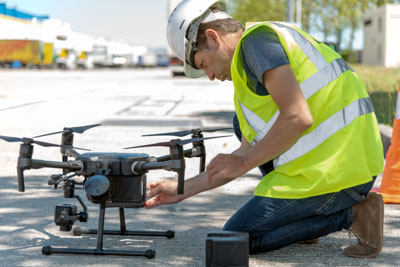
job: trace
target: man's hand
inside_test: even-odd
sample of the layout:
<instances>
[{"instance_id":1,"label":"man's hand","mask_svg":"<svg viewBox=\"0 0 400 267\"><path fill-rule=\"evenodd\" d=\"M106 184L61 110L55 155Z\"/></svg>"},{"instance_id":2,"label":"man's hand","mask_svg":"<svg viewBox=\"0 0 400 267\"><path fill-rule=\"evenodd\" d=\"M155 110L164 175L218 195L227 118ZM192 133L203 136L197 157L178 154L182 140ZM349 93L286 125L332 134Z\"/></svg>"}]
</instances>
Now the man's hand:
<instances>
[{"instance_id":1,"label":"man's hand","mask_svg":"<svg viewBox=\"0 0 400 267\"><path fill-rule=\"evenodd\" d=\"M243 159L239 156L231 154L218 154L209 164L207 167L208 179L209 183L214 186L219 186L228 182L236 178L245 174L249 170L245 166Z\"/></svg>"},{"instance_id":2,"label":"man's hand","mask_svg":"<svg viewBox=\"0 0 400 267\"><path fill-rule=\"evenodd\" d=\"M148 184L146 188L147 190L146 194L148 199L145 203L145 208L151 208L162 205L169 204L173 204L179 202L185 198L181 195L177 195L177 182L168 180L162 180L164 181L153 182Z\"/></svg>"}]
</instances>

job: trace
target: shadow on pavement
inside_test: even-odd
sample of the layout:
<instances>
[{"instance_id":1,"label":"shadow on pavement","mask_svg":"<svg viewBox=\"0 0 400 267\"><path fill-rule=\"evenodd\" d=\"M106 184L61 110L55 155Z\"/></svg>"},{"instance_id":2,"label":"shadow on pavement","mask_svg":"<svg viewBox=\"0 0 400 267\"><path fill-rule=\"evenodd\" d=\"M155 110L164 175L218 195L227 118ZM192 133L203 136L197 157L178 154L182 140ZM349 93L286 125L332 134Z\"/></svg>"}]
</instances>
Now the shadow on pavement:
<instances>
[{"instance_id":1,"label":"shadow on pavement","mask_svg":"<svg viewBox=\"0 0 400 267\"><path fill-rule=\"evenodd\" d=\"M94 249L96 245L96 235L73 236L72 232L59 232L58 227L54 225L54 209L57 204L66 203L75 204L80 212L82 209L76 199L64 199L62 190L53 190L47 183L48 177L26 175L26 193L17 192L16 177L0 177L0 196L1 200L0 211L0 257L6 266L31 266L35 265L46 266L84 266L88 265L109 266L205 266L205 241L207 233L220 230L228 218L252 196L251 190L234 191L221 188L198 195L177 204L151 209L126 209L127 230L174 230L176 234L174 239L159 237L104 236L104 249L138 250L155 249L157 254L154 260L142 257L94 256L88 255L65 255L61 254L46 256L41 253L42 246ZM353 259L342 255L342 248L357 241L355 239L349 240L346 232L342 231L320 238L319 244L309 245L293 245L271 252L250 256L251 266L362 266L369 265L398 266L400 262L399 249L400 237L389 234L385 237L385 249L378 258L368 259ZM76 222L74 226L97 228L98 206L89 202L82 190L75 190L88 206L89 220L87 224ZM106 213L106 229L119 230L118 208L107 208ZM392 217L386 218L386 228L399 228L398 218ZM259 176L253 175L242 179L238 184L255 183L259 180Z\"/></svg>"}]
</instances>

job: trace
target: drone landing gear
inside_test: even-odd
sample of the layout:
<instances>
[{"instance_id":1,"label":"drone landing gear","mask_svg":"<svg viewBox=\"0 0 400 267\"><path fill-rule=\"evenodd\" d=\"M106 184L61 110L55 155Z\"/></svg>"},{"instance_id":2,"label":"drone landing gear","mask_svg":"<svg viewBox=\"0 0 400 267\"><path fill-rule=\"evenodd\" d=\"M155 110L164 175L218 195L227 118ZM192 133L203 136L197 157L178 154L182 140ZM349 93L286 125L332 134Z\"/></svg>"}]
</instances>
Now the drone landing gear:
<instances>
[{"instance_id":1,"label":"drone landing gear","mask_svg":"<svg viewBox=\"0 0 400 267\"><path fill-rule=\"evenodd\" d=\"M135 256L143 256L149 259L155 258L155 250L137 251L113 250L103 250L103 234L114 235L120 235L143 236L164 236L169 239L173 238L175 234L174 231L169 230L164 232L165 231L127 231L125 221L124 208L120 207L119 209L120 217L120 231L112 230L104 230L105 208L105 204L101 202L100 207L98 225L98 229L88 229L77 227L73 229L74 235L89 234L97 234L97 244L96 249L84 249L62 248L55 248L50 246L46 246L42 248L42 254L49 255L53 253L68 254L78 254L101 255Z\"/></svg>"}]
</instances>

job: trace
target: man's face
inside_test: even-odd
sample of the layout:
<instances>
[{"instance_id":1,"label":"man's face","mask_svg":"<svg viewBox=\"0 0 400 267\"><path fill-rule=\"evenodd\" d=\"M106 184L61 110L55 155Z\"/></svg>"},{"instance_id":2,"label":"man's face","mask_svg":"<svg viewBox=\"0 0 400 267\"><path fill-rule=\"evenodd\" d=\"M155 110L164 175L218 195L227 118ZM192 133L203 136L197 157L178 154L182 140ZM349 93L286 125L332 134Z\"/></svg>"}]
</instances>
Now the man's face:
<instances>
[{"instance_id":1,"label":"man's face","mask_svg":"<svg viewBox=\"0 0 400 267\"><path fill-rule=\"evenodd\" d=\"M200 69L204 70L210 80L218 79L222 81L227 80L232 80L231 77L230 68L231 60L229 56L224 51L221 47L212 47L207 49L196 52L194 58L195 65Z\"/></svg>"}]
</instances>

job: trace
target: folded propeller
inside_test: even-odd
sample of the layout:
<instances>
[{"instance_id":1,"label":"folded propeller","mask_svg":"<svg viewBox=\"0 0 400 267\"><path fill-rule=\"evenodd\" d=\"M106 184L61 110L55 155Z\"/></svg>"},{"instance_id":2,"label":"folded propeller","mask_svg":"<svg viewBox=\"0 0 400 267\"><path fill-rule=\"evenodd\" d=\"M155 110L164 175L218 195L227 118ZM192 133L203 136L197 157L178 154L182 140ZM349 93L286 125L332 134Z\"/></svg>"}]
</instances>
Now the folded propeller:
<instances>
[{"instance_id":1,"label":"folded propeller","mask_svg":"<svg viewBox=\"0 0 400 267\"><path fill-rule=\"evenodd\" d=\"M61 133L65 133L70 132L77 133L81 134L87 130L94 127L100 126L102 124L94 124L90 125L75 127L65 127L64 130L50 133L45 134L32 137L35 138L52 135Z\"/></svg>"},{"instance_id":2,"label":"folded propeller","mask_svg":"<svg viewBox=\"0 0 400 267\"><path fill-rule=\"evenodd\" d=\"M201 138L195 138L182 140L180 139L174 139L167 142L162 142L154 143L146 145L137 146L129 147L124 148L124 149L128 149L144 147L155 147L160 146L165 147L169 147L177 145L184 145L189 143L198 142L209 139L214 139L218 138L229 137L233 135L223 135L225 136L220 136Z\"/></svg>"},{"instance_id":3,"label":"folded propeller","mask_svg":"<svg viewBox=\"0 0 400 267\"><path fill-rule=\"evenodd\" d=\"M36 144L45 147L61 147L78 149L83 150L90 151L90 150L82 148L75 147L63 145L55 144L41 141L35 140L31 138L25 138L27 137L21 138L17 137L5 136L0 136L0 139L4 140L8 142L22 142L25 144Z\"/></svg>"},{"instance_id":4,"label":"folded propeller","mask_svg":"<svg viewBox=\"0 0 400 267\"><path fill-rule=\"evenodd\" d=\"M229 130L234 129L231 127L229 128L202 128L204 129L198 128L190 130L179 131L175 132L161 133L155 134L151 134L141 135L144 136L175 136L182 137L191 134L199 134L202 132L214 132L224 130Z\"/></svg>"}]
</instances>

